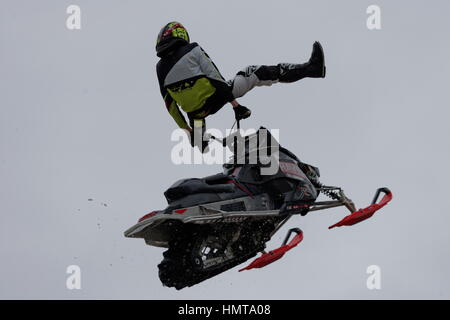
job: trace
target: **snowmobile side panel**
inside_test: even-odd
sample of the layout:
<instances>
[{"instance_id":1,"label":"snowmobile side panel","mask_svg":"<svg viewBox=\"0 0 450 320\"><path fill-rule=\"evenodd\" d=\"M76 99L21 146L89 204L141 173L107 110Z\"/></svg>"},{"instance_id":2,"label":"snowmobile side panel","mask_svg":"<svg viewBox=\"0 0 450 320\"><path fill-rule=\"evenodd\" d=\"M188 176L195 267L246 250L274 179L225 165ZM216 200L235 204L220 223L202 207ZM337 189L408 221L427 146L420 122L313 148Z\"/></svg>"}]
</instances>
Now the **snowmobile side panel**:
<instances>
[{"instance_id":1,"label":"snowmobile side panel","mask_svg":"<svg viewBox=\"0 0 450 320\"><path fill-rule=\"evenodd\" d=\"M272 216L280 216L280 210L247 211L228 212L214 209L203 206L198 206L204 212L200 215L185 216L172 214L164 216L163 214L156 216L152 219L149 219L139 222L124 233L125 237L137 238L144 237L145 232L152 231L162 223L169 220L176 221L183 223L212 223L221 221L224 222L231 222L241 220L245 218L266 218Z\"/></svg>"}]
</instances>

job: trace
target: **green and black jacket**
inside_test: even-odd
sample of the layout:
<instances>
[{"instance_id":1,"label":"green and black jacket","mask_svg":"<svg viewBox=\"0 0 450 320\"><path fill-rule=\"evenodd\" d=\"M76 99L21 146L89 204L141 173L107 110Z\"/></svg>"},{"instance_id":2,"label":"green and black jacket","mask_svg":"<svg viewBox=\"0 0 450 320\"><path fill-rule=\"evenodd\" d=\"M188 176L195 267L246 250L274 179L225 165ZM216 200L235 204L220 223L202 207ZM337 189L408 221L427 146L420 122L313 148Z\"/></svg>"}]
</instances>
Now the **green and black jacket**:
<instances>
[{"instance_id":1,"label":"green and black jacket","mask_svg":"<svg viewBox=\"0 0 450 320\"><path fill-rule=\"evenodd\" d=\"M231 86L226 82L213 62L201 47L196 43L191 43L178 48L172 53L162 58L157 65L157 72L161 93L164 99L168 111L174 119L180 128L187 128L188 125L179 107L188 114L189 119L199 118L203 118L218 111L226 103L234 100L231 90Z\"/></svg>"}]
</instances>

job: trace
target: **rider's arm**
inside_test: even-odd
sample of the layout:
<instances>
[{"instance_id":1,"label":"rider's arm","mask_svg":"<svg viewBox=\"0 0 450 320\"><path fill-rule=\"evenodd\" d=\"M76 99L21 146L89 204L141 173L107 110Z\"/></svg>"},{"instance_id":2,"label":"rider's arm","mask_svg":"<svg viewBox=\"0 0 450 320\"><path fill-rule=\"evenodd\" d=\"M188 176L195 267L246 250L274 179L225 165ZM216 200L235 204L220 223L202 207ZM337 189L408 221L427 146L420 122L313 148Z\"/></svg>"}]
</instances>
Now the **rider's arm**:
<instances>
[{"instance_id":1,"label":"rider's arm","mask_svg":"<svg viewBox=\"0 0 450 320\"><path fill-rule=\"evenodd\" d=\"M189 126L179 108L176 102L172 98L168 93L164 98L165 103L168 111L175 121L180 128L190 131L192 130Z\"/></svg>"},{"instance_id":2,"label":"rider's arm","mask_svg":"<svg viewBox=\"0 0 450 320\"><path fill-rule=\"evenodd\" d=\"M169 113L175 121L179 127L188 131L192 131L185 119L176 102L170 95L166 89L164 85L164 78L161 72L160 65L161 62L159 62L156 68L159 85L161 94L164 100L166 108Z\"/></svg>"}]
</instances>

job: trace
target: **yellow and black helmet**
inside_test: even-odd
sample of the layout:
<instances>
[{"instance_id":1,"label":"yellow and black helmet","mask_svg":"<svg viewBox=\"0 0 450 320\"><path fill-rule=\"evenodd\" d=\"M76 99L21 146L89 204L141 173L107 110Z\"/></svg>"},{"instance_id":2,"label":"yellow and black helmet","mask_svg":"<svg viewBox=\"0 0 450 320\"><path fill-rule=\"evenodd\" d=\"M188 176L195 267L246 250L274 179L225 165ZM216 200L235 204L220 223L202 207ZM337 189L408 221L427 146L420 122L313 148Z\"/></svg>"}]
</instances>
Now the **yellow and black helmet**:
<instances>
[{"instance_id":1,"label":"yellow and black helmet","mask_svg":"<svg viewBox=\"0 0 450 320\"><path fill-rule=\"evenodd\" d=\"M173 21L165 25L160 31L157 38L156 47L157 56L161 57L172 50L177 46L181 44L187 44L190 42L188 33L185 27L179 22Z\"/></svg>"}]
</instances>

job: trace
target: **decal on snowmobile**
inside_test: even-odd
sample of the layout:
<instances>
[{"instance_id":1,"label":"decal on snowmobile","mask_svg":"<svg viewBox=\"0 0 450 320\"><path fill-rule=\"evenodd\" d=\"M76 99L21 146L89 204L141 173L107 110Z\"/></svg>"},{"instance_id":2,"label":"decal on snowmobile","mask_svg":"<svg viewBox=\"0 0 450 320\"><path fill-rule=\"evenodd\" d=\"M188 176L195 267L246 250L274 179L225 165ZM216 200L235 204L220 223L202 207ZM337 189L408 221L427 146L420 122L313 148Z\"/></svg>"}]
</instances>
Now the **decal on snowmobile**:
<instances>
[{"instance_id":1,"label":"decal on snowmobile","mask_svg":"<svg viewBox=\"0 0 450 320\"><path fill-rule=\"evenodd\" d=\"M282 161L279 162L280 168L280 170L289 177L295 178L299 178L307 180L307 179L306 175L302 172L297 163Z\"/></svg>"}]
</instances>

